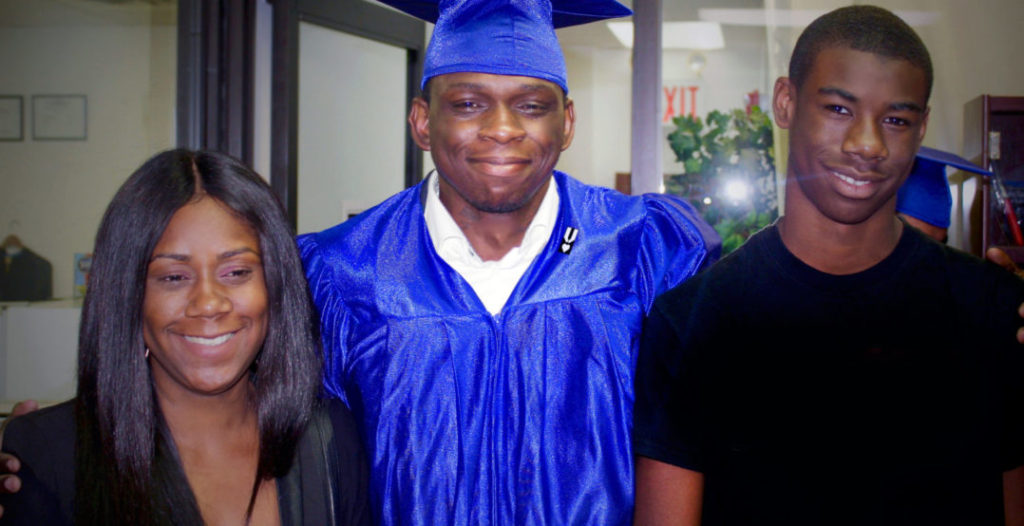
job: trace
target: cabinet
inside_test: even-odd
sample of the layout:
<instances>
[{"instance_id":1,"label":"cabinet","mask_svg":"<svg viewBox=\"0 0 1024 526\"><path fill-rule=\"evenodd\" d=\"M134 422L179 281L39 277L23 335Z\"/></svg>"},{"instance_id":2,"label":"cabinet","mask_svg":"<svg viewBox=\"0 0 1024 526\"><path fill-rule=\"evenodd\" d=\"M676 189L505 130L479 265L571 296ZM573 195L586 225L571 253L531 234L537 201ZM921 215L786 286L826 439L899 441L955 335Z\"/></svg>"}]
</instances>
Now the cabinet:
<instances>
[{"instance_id":1,"label":"cabinet","mask_svg":"<svg viewBox=\"0 0 1024 526\"><path fill-rule=\"evenodd\" d=\"M0 415L9 410L14 401L32 398L43 403L62 401L74 396L76 391L78 330L81 309L80 302L68 300L42 302L0 302Z\"/></svg>"},{"instance_id":2,"label":"cabinet","mask_svg":"<svg viewBox=\"0 0 1024 526\"><path fill-rule=\"evenodd\" d=\"M964 107L964 156L991 172L1002 181L1016 218L1024 219L1024 97L982 95L966 103ZM1024 229L1024 225L1014 224L1009 220L1005 201L997 199L994 190L993 176L981 176L978 186L970 219L971 252L981 257L990 246L1001 246L1019 265L1024 263L1024 249L1013 229Z\"/></svg>"}]
</instances>

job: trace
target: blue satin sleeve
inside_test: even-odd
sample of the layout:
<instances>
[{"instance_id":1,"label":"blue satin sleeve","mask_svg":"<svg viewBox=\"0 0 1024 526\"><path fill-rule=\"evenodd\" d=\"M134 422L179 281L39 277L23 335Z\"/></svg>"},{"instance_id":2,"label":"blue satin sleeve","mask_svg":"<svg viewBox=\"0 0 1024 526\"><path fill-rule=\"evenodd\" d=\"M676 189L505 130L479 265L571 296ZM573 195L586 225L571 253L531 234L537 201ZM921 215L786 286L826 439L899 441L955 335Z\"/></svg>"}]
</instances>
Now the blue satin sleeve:
<instances>
[{"instance_id":1,"label":"blue satin sleeve","mask_svg":"<svg viewBox=\"0 0 1024 526\"><path fill-rule=\"evenodd\" d=\"M640 247L639 262L646 270L640 273L641 279L637 292L643 300L645 307L649 309L658 295L675 286L717 261L721 250L721 239L712 227L705 222L691 206L679 197L662 194L644 194L643 199L647 213L642 233L643 238Z\"/></svg>"},{"instance_id":2,"label":"blue satin sleeve","mask_svg":"<svg viewBox=\"0 0 1024 526\"><path fill-rule=\"evenodd\" d=\"M301 235L297 240L311 293L320 317L320 328L324 352L323 385L328 395L341 399L347 405L351 407L344 387L347 383L348 343L349 330L353 320L340 292L330 265L325 261L314 234Z\"/></svg>"}]
</instances>

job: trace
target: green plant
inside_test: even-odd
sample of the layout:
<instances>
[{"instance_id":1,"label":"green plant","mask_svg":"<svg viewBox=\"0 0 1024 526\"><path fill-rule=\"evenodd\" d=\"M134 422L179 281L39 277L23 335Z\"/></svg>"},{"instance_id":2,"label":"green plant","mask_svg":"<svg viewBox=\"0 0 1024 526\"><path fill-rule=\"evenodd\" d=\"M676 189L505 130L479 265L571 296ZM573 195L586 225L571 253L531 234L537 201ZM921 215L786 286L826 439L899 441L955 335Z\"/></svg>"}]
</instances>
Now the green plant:
<instances>
[{"instance_id":1,"label":"green plant","mask_svg":"<svg viewBox=\"0 0 1024 526\"><path fill-rule=\"evenodd\" d=\"M667 136L670 144L685 173L665 176L666 192L686 198L718 232L723 241L723 254L730 252L739 246L753 233L774 221L778 217L772 126L770 118L755 105L749 113L739 108L726 113L716 110L711 111L703 122L699 117L679 116L673 119L676 129Z\"/></svg>"}]
</instances>

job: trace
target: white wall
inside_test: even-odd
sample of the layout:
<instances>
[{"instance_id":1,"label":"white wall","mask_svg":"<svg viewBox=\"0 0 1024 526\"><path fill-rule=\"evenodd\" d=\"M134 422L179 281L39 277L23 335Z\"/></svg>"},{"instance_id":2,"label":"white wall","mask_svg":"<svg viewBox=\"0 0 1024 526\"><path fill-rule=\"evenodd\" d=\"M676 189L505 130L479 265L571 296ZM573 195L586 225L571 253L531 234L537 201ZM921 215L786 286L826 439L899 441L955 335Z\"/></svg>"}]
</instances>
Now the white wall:
<instances>
[{"instance_id":1,"label":"white wall","mask_svg":"<svg viewBox=\"0 0 1024 526\"><path fill-rule=\"evenodd\" d=\"M73 397L76 389L77 343L80 309L70 301L26 304L7 304L0 307L0 410L5 410L6 401L33 399L43 402L57 402Z\"/></svg>"},{"instance_id":2,"label":"white wall","mask_svg":"<svg viewBox=\"0 0 1024 526\"><path fill-rule=\"evenodd\" d=\"M253 97L254 112L253 119L253 169L265 179L270 180L270 139L272 72L273 6L268 2L256 1L256 17L253 84L254 82Z\"/></svg>"},{"instance_id":3,"label":"white wall","mask_svg":"<svg viewBox=\"0 0 1024 526\"><path fill-rule=\"evenodd\" d=\"M557 168L587 183L610 187L615 186L615 172L630 172L631 94L631 51L624 48L616 49L572 47L565 49L570 95L576 107L576 133L573 145L562 155ZM744 107L744 95L756 89L762 94L762 108L766 101L768 63L762 31L745 30L727 43L727 49L703 52L708 62L699 76L686 66L691 51L667 50L663 53L663 85L698 86L696 114L703 119L712 109L727 110ZM683 171L665 140L665 173L678 173ZM669 123L663 128L666 135L675 128ZM666 102L662 99L661 106L664 112Z\"/></svg>"},{"instance_id":4,"label":"white wall","mask_svg":"<svg viewBox=\"0 0 1024 526\"><path fill-rule=\"evenodd\" d=\"M73 253L91 252L96 229L105 208L117 188L138 165L155 152L173 145L176 62L176 29L174 25L75 25L71 21L65 26L0 27L0 94L24 96L24 142L0 142L0 237L16 233L27 247L49 260L53 267L53 292L55 297L72 297ZM84 94L87 98L87 141L33 141L31 99L32 94Z\"/></svg>"},{"instance_id":5,"label":"white wall","mask_svg":"<svg viewBox=\"0 0 1024 526\"><path fill-rule=\"evenodd\" d=\"M624 49L578 48L566 48L565 53L570 97L574 102L576 117L576 126L573 144L561 156L557 168L586 183L614 188L616 172L630 172L631 69L629 51Z\"/></svg>"},{"instance_id":6,"label":"white wall","mask_svg":"<svg viewBox=\"0 0 1024 526\"><path fill-rule=\"evenodd\" d=\"M300 26L298 176L298 229L299 233L322 230L343 221L347 214L375 204L404 188L405 153L406 53L404 49L303 22Z\"/></svg>"}]
</instances>

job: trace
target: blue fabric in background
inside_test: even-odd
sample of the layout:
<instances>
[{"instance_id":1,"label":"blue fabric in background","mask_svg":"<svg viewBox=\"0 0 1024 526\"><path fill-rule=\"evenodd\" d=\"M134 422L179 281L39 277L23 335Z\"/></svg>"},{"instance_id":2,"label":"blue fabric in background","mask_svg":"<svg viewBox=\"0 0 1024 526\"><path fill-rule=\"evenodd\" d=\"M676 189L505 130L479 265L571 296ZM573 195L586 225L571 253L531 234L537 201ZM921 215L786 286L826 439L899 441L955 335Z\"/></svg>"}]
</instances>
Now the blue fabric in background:
<instances>
[{"instance_id":1,"label":"blue fabric in background","mask_svg":"<svg viewBox=\"0 0 1024 526\"><path fill-rule=\"evenodd\" d=\"M917 218L932 225L944 228L948 228L951 222L952 196L945 170L945 164L921 158L917 158L910 174L898 190L896 210L903 213Z\"/></svg>"},{"instance_id":2,"label":"blue fabric in background","mask_svg":"<svg viewBox=\"0 0 1024 526\"><path fill-rule=\"evenodd\" d=\"M896 211L912 216L932 225L947 229L951 222L952 196L946 173L947 166L979 174L989 174L992 173L955 154L923 146L918 151L913 168L898 192L897 197Z\"/></svg>"}]
</instances>

